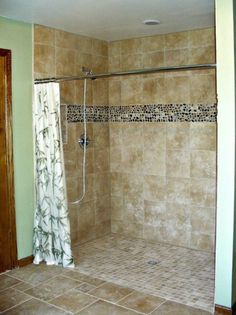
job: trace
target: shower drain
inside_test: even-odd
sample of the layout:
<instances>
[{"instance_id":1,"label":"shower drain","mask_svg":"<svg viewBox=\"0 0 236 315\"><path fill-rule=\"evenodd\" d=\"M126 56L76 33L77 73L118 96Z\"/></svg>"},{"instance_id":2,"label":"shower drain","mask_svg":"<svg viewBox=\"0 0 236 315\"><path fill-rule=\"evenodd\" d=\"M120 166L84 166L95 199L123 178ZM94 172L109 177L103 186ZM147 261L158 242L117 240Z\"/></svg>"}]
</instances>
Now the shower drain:
<instances>
[{"instance_id":1,"label":"shower drain","mask_svg":"<svg viewBox=\"0 0 236 315\"><path fill-rule=\"evenodd\" d=\"M158 261L154 260L151 260L146 263L149 265L154 266L158 264Z\"/></svg>"}]
</instances>

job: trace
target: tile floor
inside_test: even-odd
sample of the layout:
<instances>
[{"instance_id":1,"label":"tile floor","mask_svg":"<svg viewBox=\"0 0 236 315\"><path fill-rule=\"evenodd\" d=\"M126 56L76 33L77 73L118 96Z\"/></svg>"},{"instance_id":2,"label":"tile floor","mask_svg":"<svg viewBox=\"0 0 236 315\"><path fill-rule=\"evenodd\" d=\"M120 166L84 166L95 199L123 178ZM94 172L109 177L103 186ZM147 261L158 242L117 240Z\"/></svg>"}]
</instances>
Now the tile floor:
<instances>
[{"instance_id":1,"label":"tile floor","mask_svg":"<svg viewBox=\"0 0 236 315\"><path fill-rule=\"evenodd\" d=\"M211 315L208 311L212 309L214 280L213 275L214 265L212 255L176 247L157 244L114 235L110 235L84 244L79 247L74 248L76 259L79 263L74 270L54 266L38 265L30 265L23 268L10 271L0 275L0 314L29 315L56 315L67 314L90 315L133 315L141 314L164 315ZM148 261L157 261L157 265L149 265ZM183 304L193 305L192 307Z\"/></svg>"}]
</instances>

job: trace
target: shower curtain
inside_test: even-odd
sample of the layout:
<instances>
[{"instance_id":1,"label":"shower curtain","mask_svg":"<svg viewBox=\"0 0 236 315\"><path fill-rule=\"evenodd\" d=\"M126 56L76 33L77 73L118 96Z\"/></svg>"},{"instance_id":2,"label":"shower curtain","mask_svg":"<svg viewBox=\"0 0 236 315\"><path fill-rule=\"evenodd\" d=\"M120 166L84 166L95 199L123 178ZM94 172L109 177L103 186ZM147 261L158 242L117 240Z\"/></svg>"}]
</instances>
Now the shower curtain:
<instances>
[{"instance_id":1,"label":"shower curtain","mask_svg":"<svg viewBox=\"0 0 236 315\"><path fill-rule=\"evenodd\" d=\"M71 248L70 230L66 192L65 177L62 143L60 120L60 106L59 83L48 83L46 84L36 84L34 88L34 116L35 138L35 176L36 198L36 205L34 221L34 235L33 239L34 263L37 264L43 261L51 265L56 265L61 264L65 267L72 267L74 266Z\"/></svg>"}]
</instances>

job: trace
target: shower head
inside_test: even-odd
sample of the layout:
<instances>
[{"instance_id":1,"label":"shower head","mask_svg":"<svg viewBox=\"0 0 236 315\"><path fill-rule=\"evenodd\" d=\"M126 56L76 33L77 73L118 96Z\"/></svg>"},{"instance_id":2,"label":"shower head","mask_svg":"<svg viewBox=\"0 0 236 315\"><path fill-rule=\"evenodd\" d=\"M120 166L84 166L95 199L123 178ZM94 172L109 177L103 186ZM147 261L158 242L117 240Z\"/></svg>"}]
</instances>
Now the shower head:
<instances>
[{"instance_id":1,"label":"shower head","mask_svg":"<svg viewBox=\"0 0 236 315\"><path fill-rule=\"evenodd\" d=\"M83 73L87 76L88 75L92 75L93 74L92 70L86 67L82 66L82 69L81 69Z\"/></svg>"}]
</instances>

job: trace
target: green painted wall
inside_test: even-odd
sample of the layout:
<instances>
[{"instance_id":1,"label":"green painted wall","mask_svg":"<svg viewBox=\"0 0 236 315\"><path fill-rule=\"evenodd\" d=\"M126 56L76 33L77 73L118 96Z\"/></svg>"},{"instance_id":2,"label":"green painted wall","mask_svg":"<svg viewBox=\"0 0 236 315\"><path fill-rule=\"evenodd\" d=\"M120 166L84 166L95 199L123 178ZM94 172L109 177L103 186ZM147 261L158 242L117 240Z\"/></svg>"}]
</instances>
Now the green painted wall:
<instances>
[{"instance_id":1,"label":"green painted wall","mask_svg":"<svg viewBox=\"0 0 236 315\"><path fill-rule=\"evenodd\" d=\"M29 24L17 22L0 17L0 48L10 49L12 52L12 87L13 109L13 131L15 186L15 197L16 213L17 235L18 259L28 256L32 254L32 232L33 220L34 198L33 167L33 151L32 128L32 26Z\"/></svg>"},{"instance_id":2,"label":"green painted wall","mask_svg":"<svg viewBox=\"0 0 236 315\"><path fill-rule=\"evenodd\" d=\"M233 280L233 249L234 227L235 195L235 66L234 43L234 21L233 0L216 0L216 36L217 58L217 83L218 105L218 170L217 205L216 258L216 280L215 303L230 308L234 299L232 292Z\"/></svg>"}]
</instances>

